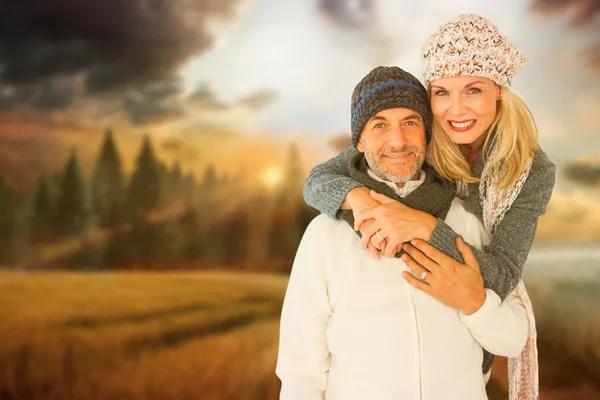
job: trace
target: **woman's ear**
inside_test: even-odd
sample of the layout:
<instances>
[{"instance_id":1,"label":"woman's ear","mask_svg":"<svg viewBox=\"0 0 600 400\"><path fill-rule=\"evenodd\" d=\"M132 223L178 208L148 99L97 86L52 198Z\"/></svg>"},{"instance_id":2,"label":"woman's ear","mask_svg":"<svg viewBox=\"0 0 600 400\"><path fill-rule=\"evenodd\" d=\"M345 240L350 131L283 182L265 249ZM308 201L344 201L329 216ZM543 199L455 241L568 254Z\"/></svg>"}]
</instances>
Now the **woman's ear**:
<instances>
[{"instance_id":1,"label":"woman's ear","mask_svg":"<svg viewBox=\"0 0 600 400\"><path fill-rule=\"evenodd\" d=\"M498 85L497 86L497 101L501 100L502 96L502 87Z\"/></svg>"}]
</instances>

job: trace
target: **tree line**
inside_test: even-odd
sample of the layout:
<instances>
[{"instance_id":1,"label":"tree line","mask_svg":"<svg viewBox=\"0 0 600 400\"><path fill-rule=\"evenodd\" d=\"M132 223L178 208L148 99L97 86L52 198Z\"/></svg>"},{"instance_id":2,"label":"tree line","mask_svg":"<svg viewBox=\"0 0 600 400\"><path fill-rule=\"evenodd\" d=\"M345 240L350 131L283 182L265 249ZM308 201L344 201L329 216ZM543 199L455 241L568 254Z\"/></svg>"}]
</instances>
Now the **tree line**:
<instances>
[{"instance_id":1,"label":"tree line","mask_svg":"<svg viewBox=\"0 0 600 400\"><path fill-rule=\"evenodd\" d=\"M274 193L250 188L242 178L219 177L215 167L209 164L199 180L191 173L184 174L178 162L169 167L157 158L149 136L143 139L130 177L125 176L120 155L112 132L107 130L93 171L88 180L84 174L77 152L73 149L62 171L41 175L34 191L23 198L18 196L4 183L0 182L0 265L20 269L119 270L163 270L217 268L288 271L305 228L318 212L304 204L301 194L304 176L297 147L292 144L287 153L283 183Z\"/></svg>"}]
</instances>

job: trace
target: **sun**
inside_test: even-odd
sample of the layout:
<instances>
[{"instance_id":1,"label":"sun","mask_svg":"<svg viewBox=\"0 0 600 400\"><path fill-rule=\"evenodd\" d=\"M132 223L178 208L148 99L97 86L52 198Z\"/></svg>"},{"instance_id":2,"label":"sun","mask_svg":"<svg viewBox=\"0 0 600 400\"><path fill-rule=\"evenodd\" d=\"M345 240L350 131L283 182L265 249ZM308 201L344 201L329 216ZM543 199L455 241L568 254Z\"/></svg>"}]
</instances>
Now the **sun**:
<instances>
[{"instance_id":1,"label":"sun","mask_svg":"<svg viewBox=\"0 0 600 400\"><path fill-rule=\"evenodd\" d=\"M275 188L281 184L283 177L283 170L279 167L273 166L269 166L261 171L259 175L259 180L269 188Z\"/></svg>"}]
</instances>

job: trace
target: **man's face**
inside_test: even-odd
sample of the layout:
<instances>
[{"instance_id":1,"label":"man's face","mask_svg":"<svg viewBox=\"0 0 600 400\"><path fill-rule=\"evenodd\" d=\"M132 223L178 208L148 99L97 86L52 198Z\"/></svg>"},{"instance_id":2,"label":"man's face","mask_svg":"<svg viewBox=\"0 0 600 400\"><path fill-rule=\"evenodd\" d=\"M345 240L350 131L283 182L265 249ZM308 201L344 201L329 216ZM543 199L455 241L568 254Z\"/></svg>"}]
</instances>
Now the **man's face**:
<instances>
[{"instance_id":1,"label":"man's face","mask_svg":"<svg viewBox=\"0 0 600 400\"><path fill-rule=\"evenodd\" d=\"M375 174L381 178L397 183L402 183L412 179L416 179L419 171L425 159L426 150L425 135L425 126L422 118L416 111L403 108L395 108L380 111L368 120L363 129L357 145L359 151L364 152L368 165Z\"/></svg>"}]
</instances>

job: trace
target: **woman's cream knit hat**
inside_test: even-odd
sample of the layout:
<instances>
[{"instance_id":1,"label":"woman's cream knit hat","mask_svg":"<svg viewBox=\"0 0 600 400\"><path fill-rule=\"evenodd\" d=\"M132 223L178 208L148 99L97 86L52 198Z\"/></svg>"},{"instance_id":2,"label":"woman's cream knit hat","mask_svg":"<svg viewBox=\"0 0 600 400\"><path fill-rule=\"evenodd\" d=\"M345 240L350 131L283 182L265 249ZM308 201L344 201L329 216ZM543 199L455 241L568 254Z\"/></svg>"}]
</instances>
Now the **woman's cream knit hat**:
<instances>
[{"instance_id":1,"label":"woman's cream knit hat","mask_svg":"<svg viewBox=\"0 0 600 400\"><path fill-rule=\"evenodd\" d=\"M526 58L492 22L481 16L473 14L464 14L442 26L426 40L422 48L422 68L426 86L436 79L455 76L478 76L487 78L502 86L510 86L512 77L526 64Z\"/></svg>"}]
</instances>

